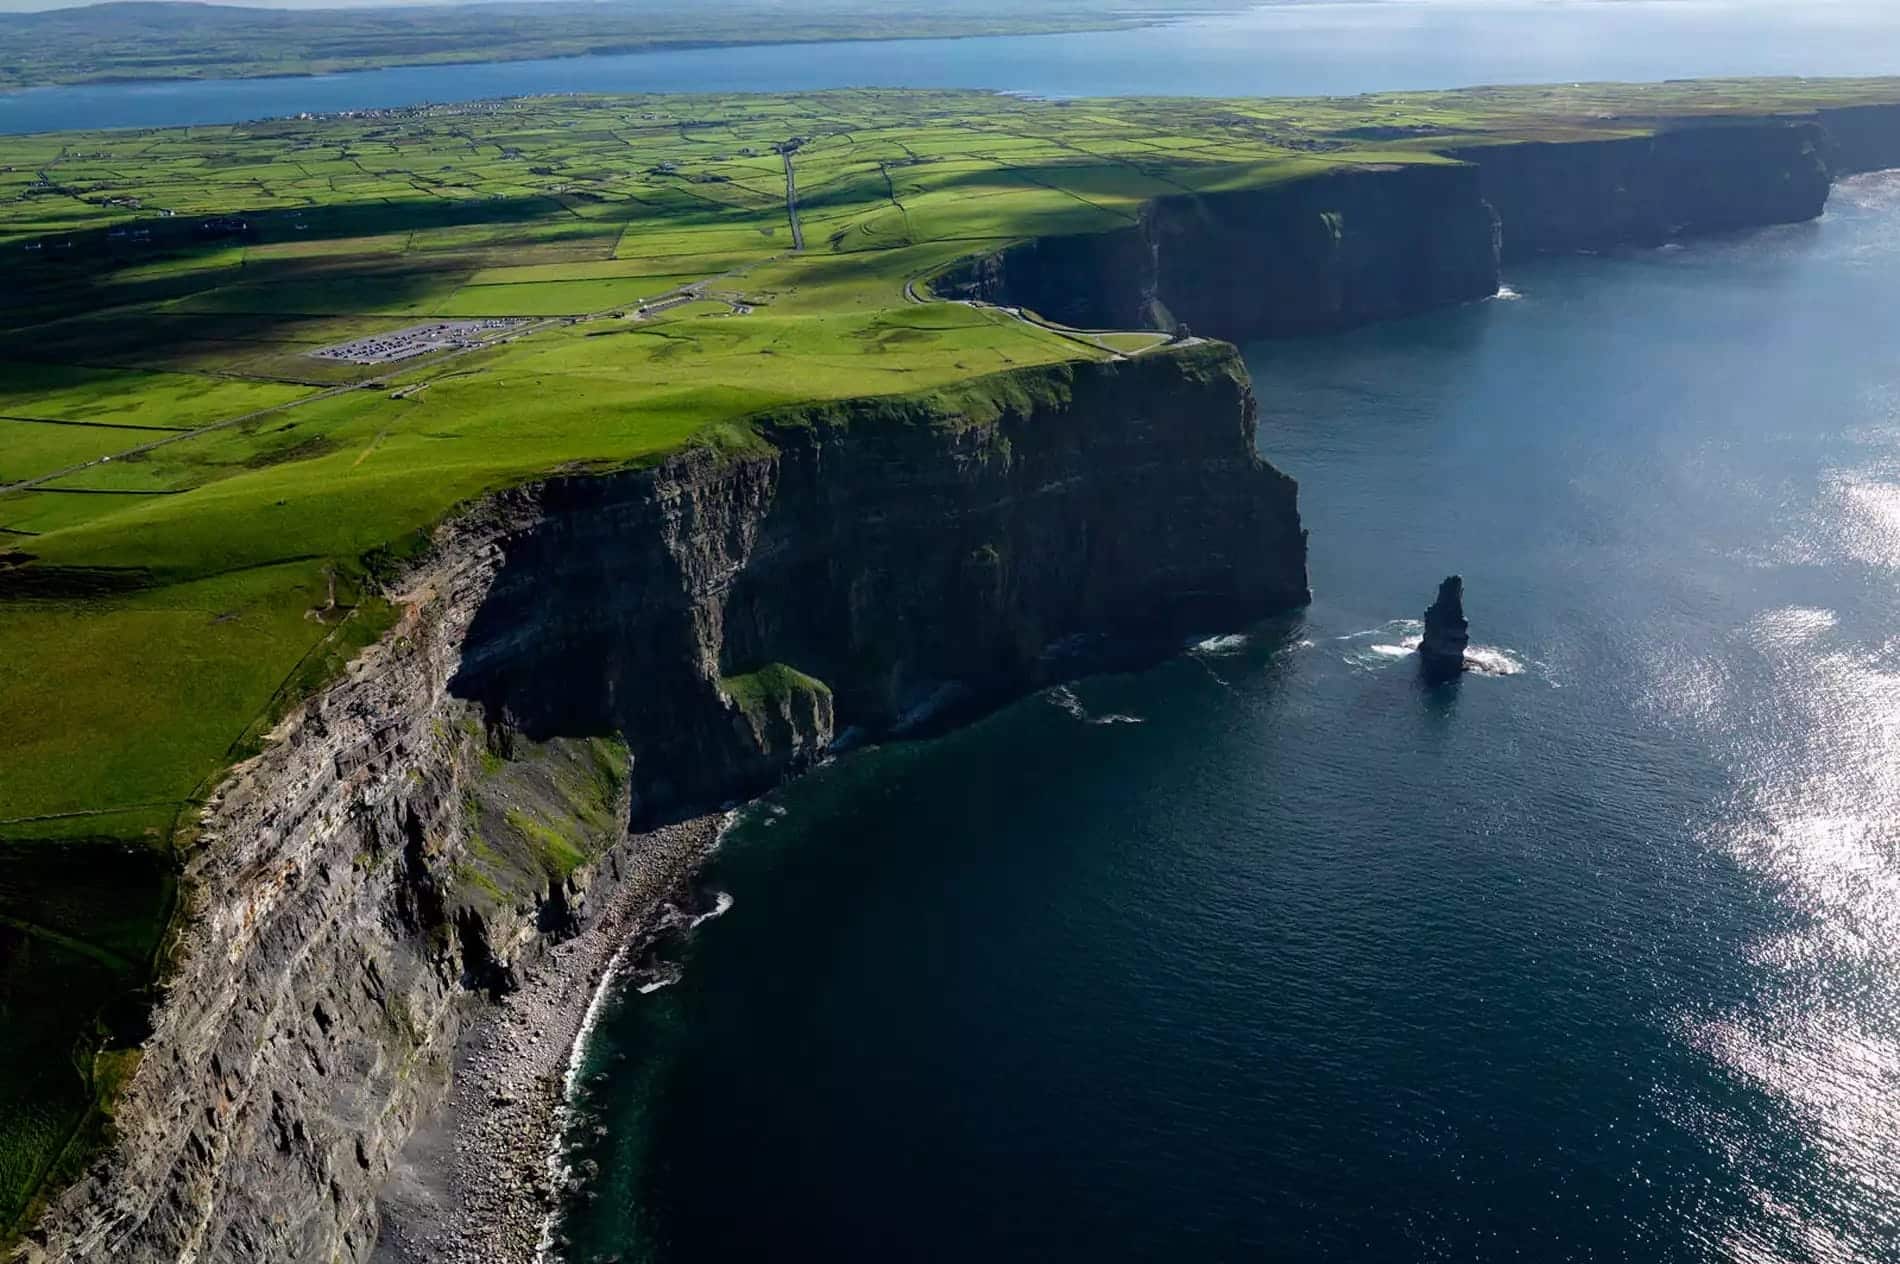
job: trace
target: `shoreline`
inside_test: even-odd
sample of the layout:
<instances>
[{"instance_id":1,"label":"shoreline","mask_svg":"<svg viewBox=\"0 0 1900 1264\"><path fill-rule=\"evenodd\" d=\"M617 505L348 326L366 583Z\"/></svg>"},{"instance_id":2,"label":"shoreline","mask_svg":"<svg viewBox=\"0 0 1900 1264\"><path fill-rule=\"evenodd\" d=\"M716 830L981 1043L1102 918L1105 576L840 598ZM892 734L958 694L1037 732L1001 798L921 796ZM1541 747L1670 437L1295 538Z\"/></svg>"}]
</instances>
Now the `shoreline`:
<instances>
[{"instance_id":1,"label":"shoreline","mask_svg":"<svg viewBox=\"0 0 1900 1264\"><path fill-rule=\"evenodd\" d=\"M377 1202L382 1224L371 1259L376 1264L525 1264L543 1259L556 1241L554 1222L562 1186L557 1175L570 1081L582 1043L613 980L660 936L697 920L687 904L691 883L718 846L732 814L715 812L630 835L615 852L624 876L582 931L553 946L523 969L520 989L479 1009L457 1042L448 1092L430 1118L405 1145Z\"/></svg>"},{"instance_id":2,"label":"shoreline","mask_svg":"<svg viewBox=\"0 0 1900 1264\"><path fill-rule=\"evenodd\" d=\"M275 70L258 73L196 73L162 77L109 75L78 79L58 79L0 87L0 100L26 93L65 89L161 88L226 83L288 82L365 75L388 71L447 69L633 57L659 54L737 51L764 48L794 49L835 45L887 44L1120 33L1243 13L1252 9L1280 7L1301 0L1256 0L1250 4L1149 14L1101 24L1053 25L1041 29L941 32L893 36L874 32L809 37L802 39L740 37L674 41L620 46L606 44L569 52L544 51L526 55L508 55L505 48L482 51L481 55L430 60L402 60L304 70ZM451 99L426 105L458 105L523 97ZM420 107L415 106L369 107L358 110L318 114L345 114ZM592 95L554 92L527 95Z\"/></svg>"}]
</instances>

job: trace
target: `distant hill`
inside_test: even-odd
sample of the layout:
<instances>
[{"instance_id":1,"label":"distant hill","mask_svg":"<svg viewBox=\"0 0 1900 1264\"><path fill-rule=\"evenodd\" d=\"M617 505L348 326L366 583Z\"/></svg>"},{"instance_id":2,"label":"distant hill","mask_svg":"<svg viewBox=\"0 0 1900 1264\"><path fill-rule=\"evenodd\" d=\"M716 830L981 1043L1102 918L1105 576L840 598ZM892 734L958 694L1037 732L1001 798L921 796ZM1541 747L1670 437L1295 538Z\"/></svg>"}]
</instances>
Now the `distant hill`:
<instances>
[{"instance_id":1,"label":"distant hill","mask_svg":"<svg viewBox=\"0 0 1900 1264\"><path fill-rule=\"evenodd\" d=\"M1191 14L1248 7L1246 0L1059 0L1030 8L1004 0L901 0L879 6L860 0L818 0L792 5L772 0L554 0L317 9L260 8L147 0L127 1L32 12L0 13L0 90L68 83L313 74L397 65L509 60L729 44L1040 33L1125 27Z\"/></svg>"}]
</instances>

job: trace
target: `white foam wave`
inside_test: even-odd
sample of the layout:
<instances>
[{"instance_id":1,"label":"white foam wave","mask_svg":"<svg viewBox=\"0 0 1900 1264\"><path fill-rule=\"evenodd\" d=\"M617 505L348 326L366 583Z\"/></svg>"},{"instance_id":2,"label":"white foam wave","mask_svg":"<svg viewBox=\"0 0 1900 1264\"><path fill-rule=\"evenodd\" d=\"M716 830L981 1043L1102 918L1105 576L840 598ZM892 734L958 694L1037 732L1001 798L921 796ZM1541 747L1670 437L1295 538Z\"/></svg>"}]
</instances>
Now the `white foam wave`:
<instances>
[{"instance_id":1,"label":"white foam wave","mask_svg":"<svg viewBox=\"0 0 1900 1264\"><path fill-rule=\"evenodd\" d=\"M1079 722L1094 725L1141 724L1146 722L1142 717L1113 713L1098 716L1090 713L1070 687L1065 685L1058 685L1045 692L1044 697L1051 703Z\"/></svg>"},{"instance_id":2,"label":"white foam wave","mask_svg":"<svg viewBox=\"0 0 1900 1264\"><path fill-rule=\"evenodd\" d=\"M679 982L684 975L679 969L673 968L656 973L636 985L635 990L642 995L649 995Z\"/></svg>"},{"instance_id":3,"label":"white foam wave","mask_svg":"<svg viewBox=\"0 0 1900 1264\"><path fill-rule=\"evenodd\" d=\"M1415 619L1400 619L1335 638L1336 642L1345 644L1343 656L1346 662L1362 670L1373 671L1384 670L1413 656L1422 642L1423 622ZM1487 676L1515 676L1527 670L1526 661L1508 649L1494 646L1471 646L1466 651L1465 666L1468 673Z\"/></svg>"},{"instance_id":4,"label":"white foam wave","mask_svg":"<svg viewBox=\"0 0 1900 1264\"><path fill-rule=\"evenodd\" d=\"M1497 647L1475 646L1467 648L1465 658L1467 671L1493 676L1511 676L1519 674L1525 670L1525 663L1508 651Z\"/></svg>"},{"instance_id":5,"label":"white foam wave","mask_svg":"<svg viewBox=\"0 0 1900 1264\"><path fill-rule=\"evenodd\" d=\"M563 1141L579 1113L578 1103L585 1054L610 992L625 977L631 952L640 945L637 939L629 939L614 952L593 993L569 1052L563 1076L562 1102L556 1116L552 1145L545 1164L554 1189L566 1189L572 1179L572 1171L562 1158ZM554 1257L561 1204L557 1201L544 1217L535 1255L535 1264L550 1264ZM738 809L725 812L711 850L716 852L740 817ZM665 981L644 980L636 987L644 995L679 980L677 969ZM722 891L711 914L704 916L717 916L731 907L731 897Z\"/></svg>"},{"instance_id":6,"label":"white foam wave","mask_svg":"<svg viewBox=\"0 0 1900 1264\"><path fill-rule=\"evenodd\" d=\"M1350 633L1334 638L1338 641L1357 641L1372 637L1401 637L1410 636L1416 639L1422 636L1423 622L1417 619L1396 619L1375 627Z\"/></svg>"},{"instance_id":7,"label":"white foam wave","mask_svg":"<svg viewBox=\"0 0 1900 1264\"><path fill-rule=\"evenodd\" d=\"M688 929L696 928L704 923L722 916L734 906L734 897L728 892L720 891L716 893L713 907L709 910L693 917L688 923Z\"/></svg>"},{"instance_id":8,"label":"white foam wave","mask_svg":"<svg viewBox=\"0 0 1900 1264\"><path fill-rule=\"evenodd\" d=\"M1206 638L1192 645L1192 652L1199 654L1214 655L1227 655L1240 653L1248 646L1249 638L1244 634L1229 634Z\"/></svg>"},{"instance_id":9,"label":"white foam wave","mask_svg":"<svg viewBox=\"0 0 1900 1264\"><path fill-rule=\"evenodd\" d=\"M1349 665L1364 671L1381 670L1412 654L1422 639L1423 622L1415 619L1399 619L1334 638L1335 642L1344 644L1343 657Z\"/></svg>"}]
</instances>

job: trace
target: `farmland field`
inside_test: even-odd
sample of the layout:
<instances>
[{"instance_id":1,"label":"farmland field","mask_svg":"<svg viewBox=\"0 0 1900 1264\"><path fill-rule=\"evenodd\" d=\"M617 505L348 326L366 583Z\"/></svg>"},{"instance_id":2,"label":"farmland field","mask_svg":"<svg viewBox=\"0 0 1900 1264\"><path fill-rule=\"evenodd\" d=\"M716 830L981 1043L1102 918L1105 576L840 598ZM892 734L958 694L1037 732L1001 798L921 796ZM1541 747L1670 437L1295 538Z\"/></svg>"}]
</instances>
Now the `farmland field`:
<instances>
[{"instance_id":1,"label":"farmland field","mask_svg":"<svg viewBox=\"0 0 1900 1264\"><path fill-rule=\"evenodd\" d=\"M1356 163L1446 163L1437 151L1477 141L1630 134L1637 116L1714 114L1900 98L1893 83L1793 82L1506 90L1329 101L1034 101L982 94L845 92L792 97L553 98L170 130L0 138L0 247L11 289L0 327L0 848L0 1232L18 1223L41 1179L99 1127L132 1032L123 1001L144 995L171 901L169 876L198 805L271 720L390 625L371 559L398 552L471 499L566 467L608 469L649 463L690 444L747 442L747 418L801 401L935 391L990 372L1085 357L1141 354L1160 340L1151 332L1068 338L988 306L914 302L906 289L957 260L1039 234L1104 232L1132 224L1149 198L1261 187ZM315 358L317 349L451 315L526 318L495 343L372 366ZM66 894L93 912L32 912L33 873L64 873L95 852L137 876L104 889L70 883ZM806 249L793 250L781 150L792 151Z\"/></svg>"}]
</instances>

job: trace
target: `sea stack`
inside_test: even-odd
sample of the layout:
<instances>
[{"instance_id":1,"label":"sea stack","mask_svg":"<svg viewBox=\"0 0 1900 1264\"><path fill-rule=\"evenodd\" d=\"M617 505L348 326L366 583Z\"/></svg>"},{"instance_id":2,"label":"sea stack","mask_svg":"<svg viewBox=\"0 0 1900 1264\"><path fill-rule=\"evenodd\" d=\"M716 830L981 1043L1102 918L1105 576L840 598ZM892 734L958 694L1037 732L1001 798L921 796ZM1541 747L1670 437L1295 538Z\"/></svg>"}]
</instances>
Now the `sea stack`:
<instances>
[{"instance_id":1,"label":"sea stack","mask_svg":"<svg viewBox=\"0 0 1900 1264\"><path fill-rule=\"evenodd\" d=\"M1460 576L1454 575L1445 579L1440 586L1436 601L1424 612L1424 633L1419 648L1422 670L1430 677L1443 679L1455 676L1464 670L1466 649L1469 643L1469 625L1462 608L1463 582Z\"/></svg>"}]
</instances>

